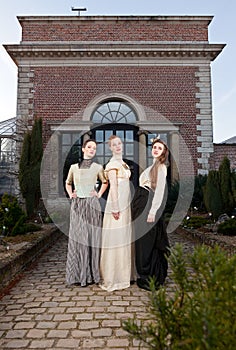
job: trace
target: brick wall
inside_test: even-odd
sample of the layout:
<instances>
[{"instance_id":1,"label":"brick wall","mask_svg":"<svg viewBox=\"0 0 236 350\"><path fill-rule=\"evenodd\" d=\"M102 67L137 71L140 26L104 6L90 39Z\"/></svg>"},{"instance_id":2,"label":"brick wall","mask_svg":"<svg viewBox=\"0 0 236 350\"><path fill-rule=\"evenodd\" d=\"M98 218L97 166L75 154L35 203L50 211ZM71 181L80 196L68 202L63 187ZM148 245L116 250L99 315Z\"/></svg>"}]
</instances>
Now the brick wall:
<instances>
[{"instance_id":1,"label":"brick wall","mask_svg":"<svg viewBox=\"0 0 236 350\"><path fill-rule=\"evenodd\" d=\"M98 95L115 93L126 94L145 107L159 113L165 117L171 122L176 122L181 123L180 132L191 152L194 160L197 160L197 136L201 133L196 129L200 122L195 117L198 112L196 108L196 67L170 67L166 66L162 67L140 67L124 66L104 67L34 67L34 107L35 115L42 117L45 121L50 122L58 121L62 122L66 119L75 116L79 117L81 112L86 108L87 104ZM153 113L147 113L148 120L156 119Z\"/></svg>"},{"instance_id":2,"label":"brick wall","mask_svg":"<svg viewBox=\"0 0 236 350\"><path fill-rule=\"evenodd\" d=\"M235 171L236 171L236 144L214 144L214 152L211 156L210 161L210 165L211 169L213 169L218 170L220 165L220 164L225 156L230 160L231 169Z\"/></svg>"},{"instance_id":3,"label":"brick wall","mask_svg":"<svg viewBox=\"0 0 236 350\"><path fill-rule=\"evenodd\" d=\"M100 16L92 17L76 17L69 16L66 20L60 21L60 17L55 18L49 17L37 17L25 20L25 17L19 17L23 32L22 37L22 41L112 41L204 41L208 42L208 28L209 20L199 22L195 20L190 21L186 19L181 21L167 19L167 17L149 17L146 20L136 16L132 19L129 17L111 17L108 19L104 17L97 20Z\"/></svg>"}]
</instances>

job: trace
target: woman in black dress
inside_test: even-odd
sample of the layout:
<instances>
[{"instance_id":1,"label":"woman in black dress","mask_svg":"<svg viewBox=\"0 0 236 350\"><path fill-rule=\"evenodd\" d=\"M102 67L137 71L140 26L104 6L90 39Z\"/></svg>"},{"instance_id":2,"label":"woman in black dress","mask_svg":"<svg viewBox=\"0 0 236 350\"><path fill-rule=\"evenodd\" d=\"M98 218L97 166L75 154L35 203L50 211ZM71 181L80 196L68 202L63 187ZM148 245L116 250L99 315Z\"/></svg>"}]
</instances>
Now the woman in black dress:
<instances>
[{"instance_id":1,"label":"woman in black dress","mask_svg":"<svg viewBox=\"0 0 236 350\"><path fill-rule=\"evenodd\" d=\"M166 200L166 183L168 151L167 145L161 139L154 139L152 145L153 164L144 170L139 179L139 186L136 190L132 203L132 218L135 234L135 256L137 275L137 285L142 289L150 290L149 283L151 277L155 279L156 288L164 283L167 274L168 264L166 256L169 251L169 243L166 231L164 220L162 215Z\"/></svg>"}]
</instances>

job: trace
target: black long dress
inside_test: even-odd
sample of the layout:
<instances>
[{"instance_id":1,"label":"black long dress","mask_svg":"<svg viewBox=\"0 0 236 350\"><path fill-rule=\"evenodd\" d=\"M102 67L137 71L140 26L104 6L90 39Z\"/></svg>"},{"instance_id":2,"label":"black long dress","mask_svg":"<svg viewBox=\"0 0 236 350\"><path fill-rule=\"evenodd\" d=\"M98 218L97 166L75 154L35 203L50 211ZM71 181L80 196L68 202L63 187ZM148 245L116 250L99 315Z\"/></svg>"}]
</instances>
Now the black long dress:
<instances>
[{"instance_id":1,"label":"black long dress","mask_svg":"<svg viewBox=\"0 0 236 350\"><path fill-rule=\"evenodd\" d=\"M148 214L151 207L154 192L143 187L137 187L131 204L132 218L135 235L135 254L136 268L138 276L137 283L139 287L149 290L149 285L150 277L155 278L156 286L163 285L167 276L168 265L167 256L169 253L169 242L168 238L162 213L163 209L164 201L161 207L156 214L156 219L155 223L147 223Z\"/></svg>"}]
</instances>

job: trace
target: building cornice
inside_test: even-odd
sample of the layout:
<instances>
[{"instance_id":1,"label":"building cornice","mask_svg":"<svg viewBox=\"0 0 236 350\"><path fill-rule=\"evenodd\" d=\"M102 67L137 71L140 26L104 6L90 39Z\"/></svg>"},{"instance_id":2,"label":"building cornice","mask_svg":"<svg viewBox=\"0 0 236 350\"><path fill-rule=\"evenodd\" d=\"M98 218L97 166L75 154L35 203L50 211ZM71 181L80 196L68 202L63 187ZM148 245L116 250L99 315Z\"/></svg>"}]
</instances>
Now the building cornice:
<instances>
[{"instance_id":1,"label":"building cornice","mask_svg":"<svg viewBox=\"0 0 236 350\"><path fill-rule=\"evenodd\" d=\"M63 23L72 22L79 22L81 23L91 21L101 21L105 22L110 21L142 21L174 21L181 22L185 21L192 22L205 22L208 26L214 17L213 15L200 16L188 15L176 15L172 16L168 15L145 15L139 16L135 15L131 16L124 15L112 16L97 15L93 16L80 16L69 15L65 16L17 16L17 18L20 23L25 22L31 22L35 21L40 22L65 22Z\"/></svg>"},{"instance_id":2,"label":"building cornice","mask_svg":"<svg viewBox=\"0 0 236 350\"><path fill-rule=\"evenodd\" d=\"M190 59L203 59L208 61L212 61L218 56L225 46L225 44L193 43L164 43L133 43L129 42L115 43L84 43L57 43L51 44L33 43L22 43L18 45L4 45L4 47L16 64L19 65L21 60L44 59L51 60L62 59L77 59L81 60L85 59L110 60L138 60L148 60L173 59L177 60Z\"/></svg>"}]
</instances>

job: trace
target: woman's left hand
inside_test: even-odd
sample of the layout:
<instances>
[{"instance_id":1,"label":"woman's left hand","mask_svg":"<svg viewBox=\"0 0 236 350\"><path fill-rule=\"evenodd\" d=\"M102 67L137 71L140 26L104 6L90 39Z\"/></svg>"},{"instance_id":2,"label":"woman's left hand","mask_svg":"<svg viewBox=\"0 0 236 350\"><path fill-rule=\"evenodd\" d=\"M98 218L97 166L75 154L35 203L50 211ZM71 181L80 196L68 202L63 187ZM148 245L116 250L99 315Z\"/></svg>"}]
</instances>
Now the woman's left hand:
<instances>
[{"instance_id":1,"label":"woman's left hand","mask_svg":"<svg viewBox=\"0 0 236 350\"><path fill-rule=\"evenodd\" d=\"M151 214L149 214L147 218L147 222L151 223L154 222L155 222L155 215Z\"/></svg>"},{"instance_id":2,"label":"woman's left hand","mask_svg":"<svg viewBox=\"0 0 236 350\"><path fill-rule=\"evenodd\" d=\"M112 214L115 220L118 220L120 217L120 212L112 212Z\"/></svg>"},{"instance_id":3,"label":"woman's left hand","mask_svg":"<svg viewBox=\"0 0 236 350\"><path fill-rule=\"evenodd\" d=\"M90 194L92 197L96 197L100 198L97 191L96 190L92 190L90 193Z\"/></svg>"}]
</instances>

